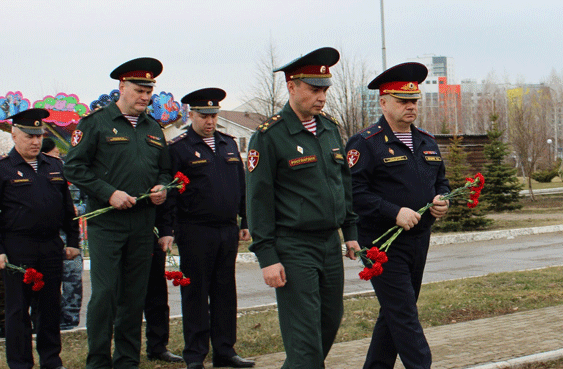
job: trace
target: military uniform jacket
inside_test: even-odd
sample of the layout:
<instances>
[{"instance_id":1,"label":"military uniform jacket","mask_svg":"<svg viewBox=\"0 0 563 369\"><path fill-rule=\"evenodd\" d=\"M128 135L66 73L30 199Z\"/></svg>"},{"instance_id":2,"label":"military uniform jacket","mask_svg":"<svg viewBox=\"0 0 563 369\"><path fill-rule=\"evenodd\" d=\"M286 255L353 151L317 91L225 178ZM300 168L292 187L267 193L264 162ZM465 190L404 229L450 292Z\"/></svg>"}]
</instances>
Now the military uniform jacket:
<instances>
[{"instance_id":1,"label":"military uniform jacket","mask_svg":"<svg viewBox=\"0 0 563 369\"><path fill-rule=\"evenodd\" d=\"M63 166L61 160L41 153L37 156L38 167L37 172L28 164L14 148L8 155L0 160L0 237L0 254L6 253L2 240L4 235L8 234L41 240L48 240L58 236L61 229L67 234L67 246L78 248L79 231L77 221L72 221L75 216L73 203L66 179L63 175Z\"/></svg>"},{"instance_id":2,"label":"military uniform jacket","mask_svg":"<svg viewBox=\"0 0 563 369\"><path fill-rule=\"evenodd\" d=\"M181 172L191 180L183 194L175 194L171 199L175 206L176 221L213 226L222 226L236 223L238 214L241 218L241 229L247 229L245 183L244 166L235 141L232 136L216 131L214 135L215 141L215 153L190 126L181 139L170 146L170 151L173 173Z\"/></svg>"},{"instance_id":3,"label":"military uniform jacket","mask_svg":"<svg viewBox=\"0 0 563 369\"><path fill-rule=\"evenodd\" d=\"M445 194L450 192L449 182L445 177L445 167L437 144L433 136L411 125L413 152L395 136L383 115L378 122L351 137L346 147L348 161L351 167L354 198L354 210L359 216L358 228L361 233L379 235L396 224L396 217L401 207L406 207L416 211L430 202L438 194ZM435 219L428 210L417 225L408 232L412 234L428 229L433 223Z\"/></svg>"},{"instance_id":4,"label":"military uniform jacket","mask_svg":"<svg viewBox=\"0 0 563 369\"><path fill-rule=\"evenodd\" d=\"M88 195L88 211L108 206L109 199L116 190L124 191L131 196L138 196L159 184L165 185L171 182L170 169L170 160L167 145L160 125L144 112L139 116L136 128L125 118L116 104L112 104L95 111L81 120L72 136L71 147L65 161L65 174L69 180ZM151 204L148 198L144 205ZM132 208L138 209L140 204Z\"/></svg>"},{"instance_id":5,"label":"military uniform jacket","mask_svg":"<svg viewBox=\"0 0 563 369\"><path fill-rule=\"evenodd\" d=\"M288 102L280 113L258 128L251 138L249 145L248 160L249 173L247 174L249 226L254 241L249 249L256 254L262 268L280 262L274 247L277 230L284 229L312 232L342 228L345 241L357 239L356 216L352 209L352 199L350 171L345 159L344 149L336 121L323 114L316 116L317 128L316 136L307 130L292 109Z\"/></svg>"}]
</instances>

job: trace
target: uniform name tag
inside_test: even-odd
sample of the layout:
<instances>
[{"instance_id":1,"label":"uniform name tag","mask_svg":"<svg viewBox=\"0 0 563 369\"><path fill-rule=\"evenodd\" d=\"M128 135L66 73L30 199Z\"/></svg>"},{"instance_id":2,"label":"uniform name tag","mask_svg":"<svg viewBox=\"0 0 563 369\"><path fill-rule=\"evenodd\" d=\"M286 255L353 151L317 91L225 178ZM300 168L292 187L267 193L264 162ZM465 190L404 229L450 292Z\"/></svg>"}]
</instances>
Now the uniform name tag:
<instances>
[{"instance_id":1,"label":"uniform name tag","mask_svg":"<svg viewBox=\"0 0 563 369\"><path fill-rule=\"evenodd\" d=\"M11 183L14 184L31 183L31 179L27 178L24 178L20 179L13 179L12 178Z\"/></svg>"},{"instance_id":2,"label":"uniform name tag","mask_svg":"<svg viewBox=\"0 0 563 369\"><path fill-rule=\"evenodd\" d=\"M62 182L65 180L61 177L52 177L51 176L50 181L55 182Z\"/></svg>"},{"instance_id":3,"label":"uniform name tag","mask_svg":"<svg viewBox=\"0 0 563 369\"><path fill-rule=\"evenodd\" d=\"M206 159L202 159L200 160L190 161L190 164L193 165L204 164L208 162L208 160Z\"/></svg>"},{"instance_id":4,"label":"uniform name tag","mask_svg":"<svg viewBox=\"0 0 563 369\"><path fill-rule=\"evenodd\" d=\"M147 138L146 140L149 144L159 147L163 147L163 143L157 141L153 139Z\"/></svg>"},{"instance_id":5,"label":"uniform name tag","mask_svg":"<svg viewBox=\"0 0 563 369\"><path fill-rule=\"evenodd\" d=\"M292 167L305 164L317 162L317 158L316 155L312 155L310 156L302 157L289 160L289 166Z\"/></svg>"},{"instance_id":6,"label":"uniform name tag","mask_svg":"<svg viewBox=\"0 0 563 369\"><path fill-rule=\"evenodd\" d=\"M238 157L229 157L227 160L227 162L238 162L240 161Z\"/></svg>"},{"instance_id":7,"label":"uniform name tag","mask_svg":"<svg viewBox=\"0 0 563 369\"><path fill-rule=\"evenodd\" d=\"M438 156L425 156L425 160L430 161L441 162L442 160L442 158Z\"/></svg>"},{"instance_id":8,"label":"uniform name tag","mask_svg":"<svg viewBox=\"0 0 563 369\"><path fill-rule=\"evenodd\" d=\"M403 161L407 160L407 157L405 156L398 156L394 157L384 158L384 162L386 163L390 163L399 161Z\"/></svg>"},{"instance_id":9,"label":"uniform name tag","mask_svg":"<svg viewBox=\"0 0 563 369\"><path fill-rule=\"evenodd\" d=\"M131 140L127 137L108 137L106 138L107 142L112 143L119 143L128 142Z\"/></svg>"}]
</instances>

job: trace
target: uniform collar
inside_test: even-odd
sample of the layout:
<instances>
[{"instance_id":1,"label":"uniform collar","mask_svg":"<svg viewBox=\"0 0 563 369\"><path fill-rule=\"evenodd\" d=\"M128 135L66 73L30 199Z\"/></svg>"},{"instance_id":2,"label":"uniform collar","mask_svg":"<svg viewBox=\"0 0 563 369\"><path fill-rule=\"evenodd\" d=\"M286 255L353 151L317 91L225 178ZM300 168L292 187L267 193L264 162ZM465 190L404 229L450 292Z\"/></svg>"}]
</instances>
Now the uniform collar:
<instances>
[{"instance_id":1,"label":"uniform collar","mask_svg":"<svg viewBox=\"0 0 563 369\"><path fill-rule=\"evenodd\" d=\"M26 162L26 161L19 153L14 147L9 153L10 160L13 166L19 165L23 163L30 165ZM45 161L44 158L44 154L40 153L39 154L36 158L37 160L38 167Z\"/></svg>"},{"instance_id":2,"label":"uniform collar","mask_svg":"<svg viewBox=\"0 0 563 369\"><path fill-rule=\"evenodd\" d=\"M289 131L292 135L296 134L302 131L307 131L303 124L297 116L293 110L288 101L282 110L280 114L284 120ZM317 125L317 136L324 130L336 129L336 125L328 122L327 120L323 119L321 115L314 115Z\"/></svg>"},{"instance_id":3,"label":"uniform collar","mask_svg":"<svg viewBox=\"0 0 563 369\"><path fill-rule=\"evenodd\" d=\"M395 135L392 130L390 126L383 115L382 115L376 126L380 126L383 130L383 132L388 138L387 143L396 142L401 142ZM410 128L412 136L413 144L415 151L420 145L426 139L415 126L411 124Z\"/></svg>"},{"instance_id":4,"label":"uniform collar","mask_svg":"<svg viewBox=\"0 0 563 369\"><path fill-rule=\"evenodd\" d=\"M115 102L112 102L105 108L109 110L110 118L115 121L116 120L120 118L118 117L125 117L125 116L118 107ZM146 119L146 113L142 112L139 116L137 125L138 124L142 122L142 120Z\"/></svg>"},{"instance_id":5,"label":"uniform collar","mask_svg":"<svg viewBox=\"0 0 563 369\"><path fill-rule=\"evenodd\" d=\"M195 131L192 127L192 125L190 125L187 131L187 135L189 139L192 144L198 143L202 143L206 145L207 145L203 140L203 138L198 134ZM215 131L214 134L215 142L218 143L226 143L226 141L222 135L217 131Z\"/></svg>"}]
</instances>

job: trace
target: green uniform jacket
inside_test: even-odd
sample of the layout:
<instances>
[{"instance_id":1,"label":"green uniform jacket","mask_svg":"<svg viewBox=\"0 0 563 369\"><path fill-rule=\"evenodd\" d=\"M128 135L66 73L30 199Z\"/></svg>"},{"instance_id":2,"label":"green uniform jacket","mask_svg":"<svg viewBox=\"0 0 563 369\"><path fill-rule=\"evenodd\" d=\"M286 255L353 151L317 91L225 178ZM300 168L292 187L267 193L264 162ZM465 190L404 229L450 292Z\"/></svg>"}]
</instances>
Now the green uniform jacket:
<instances>
[{"instance_id":1,"label":"green uniform jacket","mask_svg":"<svg viewBox=\"0 0 563 369\"><path fill-rule=\"evenodd\" d=\"M336 121L324 114L316 116L317 126L317 137L308 132L287 102L281 113L259 127L250 139L248 155L247 196L247 211L249 227L253 240L250 250L256 254L262 268L280 262L275 249L275 237L280 230L287 229L310 232L321 231L341 228L346 241L357 239L356 216L352 209L351 175Z\"/></svg>"},{"instance_id":2,"label":"green uniform jacket","mask_svg":"<svg viewBox=\"0 0 563 369\"><path fill-rule=\"evenodd\" d=\"M165 138L160 125L151 117L144 113L140 114L136 128L125 118L115 102L82 118L73 134L71 142L72 146L67 155L64 167L66 178L89 195L88 212L109 205L109 199L116 190L124 191L132 196L138 196L159 184L165 185L171 182L170 167L170 160Z\"/></svg>"}]
</instances>

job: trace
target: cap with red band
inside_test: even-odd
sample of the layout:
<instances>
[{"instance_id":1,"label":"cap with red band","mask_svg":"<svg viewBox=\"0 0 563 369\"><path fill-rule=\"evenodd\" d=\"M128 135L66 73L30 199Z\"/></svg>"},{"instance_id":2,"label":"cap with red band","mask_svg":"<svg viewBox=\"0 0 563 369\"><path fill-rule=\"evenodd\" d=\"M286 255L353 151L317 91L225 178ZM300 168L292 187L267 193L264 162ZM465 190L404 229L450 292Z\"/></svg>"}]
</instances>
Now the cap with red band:
<instances>
[{"instance_id":1,"label":"cap with red band","mask_svg":"<svg viewBox=\"0 0 563 369\"><path fill-rule=\"evenodd\" d=\"M379 89L381 96L388 94L397 98L404 99L421 99L421 93L418 84L424 81L428 73L427 69L423 64L417 63L404 63L390 68L382 73L369 83L368 88L371 89Z\"/></svg>"},{"instance_id":2,"label":"cap with red band","mask_svg":"<svg viewBox=\"0 0 563 369\"><path fill-rule=\"evenodd\" d=\"M340 55L337 50L329 47L325 47L313 51L301 57L296 59L282 67L275 69L274 72L282 71L285 73L286 81L301 80L304 82L313 86L322 87L332 85L331 79L332 75L328 69L339 61Z\"/></svg>"},{"instance_id":3,"label":"cap with red band","mask_svg":"<svg viewBox=\"0 0 563 369\"><path fill-rule=\"evenodd\" d=\"M156 78L162 71L163 67L160 61L156 59L144 57L131 60L121 65L111 72L110 77L121 81L129 81L136 84L144 86L155 86Z\"/></svg>"}]
</instances>

